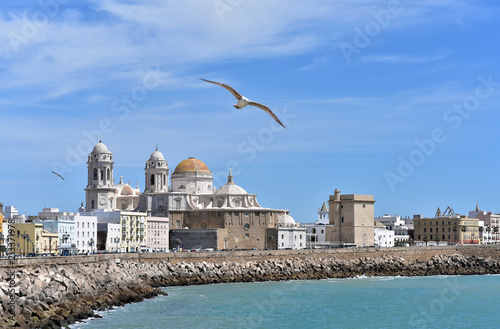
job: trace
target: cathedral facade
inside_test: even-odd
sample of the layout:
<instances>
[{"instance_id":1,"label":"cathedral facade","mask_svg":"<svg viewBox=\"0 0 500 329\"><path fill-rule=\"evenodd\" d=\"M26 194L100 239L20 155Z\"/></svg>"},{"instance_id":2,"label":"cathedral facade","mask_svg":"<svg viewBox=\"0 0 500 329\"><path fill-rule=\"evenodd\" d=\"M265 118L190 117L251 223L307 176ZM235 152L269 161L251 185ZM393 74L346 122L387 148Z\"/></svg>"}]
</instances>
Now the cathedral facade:
<instances>
[{"instance_id":1,"label":"cathedral facade","mask_svg":"<svg viewBox=\"0 0 500 329\"><path fill-rule=\"evenodd\" d=\"M230 169L227 183L218 189L214 187L212 173L204 162L192 157L181 161L174 170L169 180L169 166L162 153L157 148L145 163L145 188L141 194L138 186L134 189L120 178L120 183L115 186L113 178L113 155L103 143L99 142L88 156L88 183L86 189L86 211L102 210L109 211L121 210L142 212L155 217L169 217L170 229L217 230L217 246L212 246L221 249L275 249L277 245L276 225L280 217L288 214L287 210L264 208L258 203L256 195L247 193L243 188L235 184Z\"/></svg>"}]
</instances>

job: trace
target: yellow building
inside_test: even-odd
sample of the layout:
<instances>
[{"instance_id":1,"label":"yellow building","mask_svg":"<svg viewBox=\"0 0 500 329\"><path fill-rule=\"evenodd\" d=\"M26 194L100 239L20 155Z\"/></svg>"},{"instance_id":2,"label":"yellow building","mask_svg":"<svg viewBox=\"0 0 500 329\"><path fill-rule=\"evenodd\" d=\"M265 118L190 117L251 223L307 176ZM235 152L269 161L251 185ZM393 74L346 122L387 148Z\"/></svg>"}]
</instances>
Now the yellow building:
<instances>
[{"instance_id":1,"label":"yellow building","mask_svg":"<svg viewBox=\"0 0 500 329\"><path fill-rule=\"evenodd\" d=\"M449 244L480 244L479 220L475 218L470 218L464 215L452 215L450 216L444 216L433 218L422 218L414 220L414 233L415 241L421 241L426 243L433 241L437 243L446 242Z\"/></svg>"},{"instance_id":2,"label":"yellow building","mask_svg":"<svg viewBox=\"0 0 500 329\"><path fill-rule=\"evenodd\" d=\"M126 212L122 211L120 217L120 223L122 227L122 232L121 245L122 251L127 252L138 252L140 247L145 247L147 240L147 213L137 212Z\"/></svg>"},{"instance_id":3,"label":"yellow building","mask_svg":"<svg viewBox=\"0 0 500 329\"><path fill-rule=\"evenodd\" d=\"M30 222L31 223L17 223L11 224L14 234L10 236L10 241L11 245L14 249L13 253L24 256L30 253L41 253L42 244L43 224Z\"/></svg>"},{"instance_id":4,"label":"yellow building","mask_svg":"<svg viewBox=\"0 0 500 329\"><path fill-rule=\"evenodd\" d=\"M40 248L39 253L57 253L58 251L58 233L52 233L44 229L42 231L40 243Z\"/></svg>"}]
</instances>

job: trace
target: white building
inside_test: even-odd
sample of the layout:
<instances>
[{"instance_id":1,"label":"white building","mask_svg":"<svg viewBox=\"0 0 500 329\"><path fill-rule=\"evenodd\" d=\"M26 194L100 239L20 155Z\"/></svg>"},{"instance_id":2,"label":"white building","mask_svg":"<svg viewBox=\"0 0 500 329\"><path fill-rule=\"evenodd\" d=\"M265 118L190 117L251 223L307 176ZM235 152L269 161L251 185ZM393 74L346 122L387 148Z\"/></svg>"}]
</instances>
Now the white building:
<instances>
[{"instance_id":1,"label":"white building","mask_svg":"<svg viewBox=\"0 0 500 329\"><path fill-rule=\"evenodd\" d=\"M120 223L101 223L97 222L97 251L104 251L113 253L118 252L122 252L120 245L121 245L121 236L122 236Z\"/></svg>"},{"instance_id":2,"label":"white building","mask_svg":"<svg viewBox=\"0 0 500 329\"><path fill-rule=\"evenodd\" d=\"M14 207L16 206L5 206L4 211L4 218L7 219L11 219L15 218L19 215L19 211Z\"/></svg>"},{"instance_id":3,"label":"white building","mask_svg":"<svg viewBox=\"0 0 500 329\"><path fill-rule=\"evenodd\" d=\"M383 224L379 222L375 222L374 233L374 242L376 247L394 247L395 238L394 231L390 230L387 229Z\"/></svg>"},{"instance_id":4,"label":"white building","mask_svg":"<svg viewBox=\"0 0 500 329\"><path fill-rule=\"evenodd\" d=\"M71 250L72 247L76 247L76 234L75 227L74 216L69 220L59 219L55 219L39 220L43 225L44 229L51 233L58 233L58 244L59 248L58 253L64 255L63 250Z\"/></svg>"},{"instance_id":5,"label":"white building","mask_svg":"<svg viewBox=\"0 0 500 329\"><path fill-rule=\"evenodd\" d=\"M476 218L483 222L483 244L495 244L500 242L500 214L493 214L493 212L480 211L478 204L477 203L475 211L469 211L469 218Z\"/></svg>"},{"instance_id":6,"label":"white building","mask_svg":"<svg viewBox=\"0 0 500 329\"><path fill-rule=\"evenodd\" d=\"M292 217L287 214L284 214L279 216L277 224L276 223L278 236L277 241L278 249L306 249L306 231L305 227L301 227L301 225L296 223Z\"/></svg>"},{"instance_id":7,"label":"white building","mask_svg":"<svg viewBox=\"0 0 500 329\"><path fill-rule=\"evenodd\" d=\"M121 235L119 245L119 252L138 252L140 247L145 247L147 239L147 214L140 212L116 211L110 211L97 210L90 212L81 212L82 217L93 216L97 218L97 222L102 223L110 223L119 224L121 229Z\"/></svg>"},{"instance_id":8,"label":"white building","mask_svg":"<svg viewBox=\"0 0 500 329\"><path fill-rule=\"evenodd\" d=\"M97 237L97 216L87 216L80 214L74 216L76 239L76 247L79 253L93 253L96 251Z\"/></svg>"},{"instance_id":9,"label":"white building","mask_svg":"<svg viewBox=\"0 0 500 329\"><path fill-rule=\"evenodd\" d=\"M333 230L333 225L329 225L329 211L328 206L325 201L322 206L318 211L318 218L314 224L307 223L302 226L306 228L306 236L307 248L330 248L333 244L329 241L333 238L332 234Z\"/></svg>"},{"instance_id":10,"label":"white building","mask_svg":"<svg viewBox=\"0 0 500 329\"><path fill-rule=\"evenodd\" d=\"M410 238L409 233L409 229L407 225L406 226L406 221L397 215L393 217L387 214L383 215L383 216L375 218L375 221L383 224L386 228L386 229L394 232L394 238L396 242L409 241ZM377 243L377 241L374 242Z\"/></svg>"}]
</instances>

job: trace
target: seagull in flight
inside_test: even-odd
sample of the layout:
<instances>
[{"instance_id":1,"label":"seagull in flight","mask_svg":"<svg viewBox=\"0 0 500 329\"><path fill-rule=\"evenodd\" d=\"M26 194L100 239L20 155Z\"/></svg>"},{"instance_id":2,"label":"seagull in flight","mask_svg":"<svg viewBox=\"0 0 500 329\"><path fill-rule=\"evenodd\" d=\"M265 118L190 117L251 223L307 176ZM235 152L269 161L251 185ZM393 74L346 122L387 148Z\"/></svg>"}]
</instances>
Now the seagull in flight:
<instances>
[{"instance_id":1,"label":"seagull in flight","mask_svg":"<svg viewBox=\"0 0 500 329\"><path fill-rule=\"evenodd\" d=\"M212 81L200 78L201 80L214 84L218 85L226 89L232 93L234 97L238 100L237 104L233 105L236 109L240 109L248 105L254 106L259 108L263 110L269 114L272 118L284 128L286 129L286 128L272 111L266 106L262 104L255 102L252 101L243 96L233 88L230 86L226 84Z\"/></svg>"},{"instance_id":2,"label":"seagull in flight","mask_svg":"<svg viewBox=\"0 0 500 329\"><path fill-rule=\"evenodd\" d=\"M59 177L63 180L65 179L58 173L54 171L51 172L53 173Z\"/></svg>"}]
</instances>

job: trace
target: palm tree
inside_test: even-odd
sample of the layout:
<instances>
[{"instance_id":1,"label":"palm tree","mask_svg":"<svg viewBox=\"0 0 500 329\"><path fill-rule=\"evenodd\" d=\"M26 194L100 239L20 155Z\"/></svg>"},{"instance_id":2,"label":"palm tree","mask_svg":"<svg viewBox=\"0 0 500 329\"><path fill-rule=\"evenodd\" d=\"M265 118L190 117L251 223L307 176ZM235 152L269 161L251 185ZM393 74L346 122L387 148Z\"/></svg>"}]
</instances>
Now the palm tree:
<instances>
[{"instance_id":1,"label":"palm tree","mask_svg":"<svg viewBox=\"0 0 500 329\"><path fill-rule=\"evenodd\" d=\"M498 237L499 227L497 226L496 225L493 229L493 230L496 235L495 239L495 243L497 243L498 239Z\"/></svg>"},{"instance_id":2,"label":"palm tree","mask_svg":"<svg viewBox=\"0 0 500 329\"><path fill-rule=\"evenodd\" d=\"M489 226L487 226L486 230L488 233L488 239L490 239L490 237L491 227ZM488 240L487 243L489 242Z\"/></svg>"},{"instance_id":3,"label":"palm tree","mask_svg":"<svg viewBox=\"0 0 500 329\"><path fill-rule=\"evenodd\" d=\"M439 246L440 238L439 234L436 234L434 241L435 241L437 246Z\"/></svg>"},{"instance_id":4,"label":"palm tree","mask_svg":"<svg viewBox=\"0 0 500 329\"><path fill-rule=\"evenodd\" d=\"M467 232L467 228L466 226L462 226L461 229L462 234L463 232L462 237L462 245L464 242L463 243L465 232Z\"/></svg>"}]
</instances>

